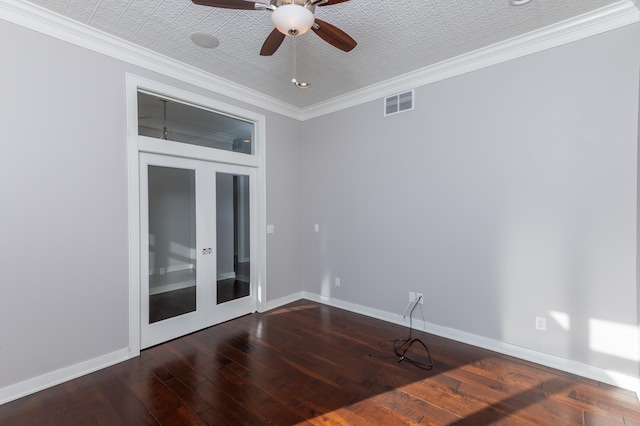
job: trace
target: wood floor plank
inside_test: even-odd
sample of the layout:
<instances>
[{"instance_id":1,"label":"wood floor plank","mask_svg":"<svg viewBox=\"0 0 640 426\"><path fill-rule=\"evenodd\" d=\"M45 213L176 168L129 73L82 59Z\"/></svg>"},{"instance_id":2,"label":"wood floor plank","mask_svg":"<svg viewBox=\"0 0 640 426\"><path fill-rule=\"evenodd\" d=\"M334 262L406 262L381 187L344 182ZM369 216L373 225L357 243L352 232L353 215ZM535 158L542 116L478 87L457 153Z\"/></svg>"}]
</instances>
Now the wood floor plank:
<instances>
[{"instance_id":1,"label":"wood floor plank","mask_svg":"<svg viewBox=\"0 0 640 426\"><path fill-rule=\"evenodd\" d=\"M225 426L231 426L234 424L229 422L230 419L225 417L224 413L219 412L214 409L210 409L200 414L201 419L208 425Z\"/></svg>"},{"instance_id":2,"label":"wood floor plank","mask_svg":"<svg viewBox=\"0 0 640 426\"><path fill-rule=\"evenodd\" d=\"M65 411L51 418L52 424L79 425L77 426L90 425L126 425L121 420L115 411L105 398L102 397L94 401L89 402Z\"/></svg>"},{"instance_id":3,"label":"wood floor plank","mask_svg":"<svg viewBox=\"0 0 640 426\"><path fill-rule=\"evenodd\" d=\"M40 392L35 394L24 397L16 401L9 403L12 407L11 412L10 410L11 416L12 424L16 426L47 425L51 425L50 416L46 409L42 400L44 395L49 392Z\"/></svg>"},{"instance_id":4,"label":"wood floor plank","mask_svg":"<svg viewBox=\"0 0 640 426\"><path fill-rule=\"evenodd\" d=\"M183 405L182 401L157 377L151 377L136 383L132 384L131 388L134 393L156 420L166 417Z\"/></svg>"},{"instance_id":5,"label":"wood floor plank","mask_svg":"<svg viewBox=\"0 0 640 426\"><path fill-rule=\"evenodd\" d=\"M220 371L221 378L226 385L225 392L230 395L244 407L248 411L256 413L262 422L266 422L270 419L277 419L284 424L295 424L305 420L295 410L283 404L277 399L273 397L262 389L249 381L243 379L223 367Z\"/></svg>"},{"instance_id":6,"label":"wood floor plank","mask_svg":"<svg viewBox=\"0 0 640 426\"><path fill-rule=\"evenodd\" d=\"M635 418L630 418L626 416L622 416L624 417L624 424L630 426L640 426L640 421Z\"/></svg>"},{"instance_id":7,"label":"wood floor plank","mask_svg":"<svg viewBox=\"0 0 640 426\"><path fill-rule=\"evenodd\" d=\"M212 407L208 404L193 391L177 378L174 378L165 382L165 385L189 407L195 412L200 414L210 409Z\"/></svg>"},{"instance_id":8,"label":"wood floor plank","mask_svg":"<svg viewBox=\"0 0 640 426\"><path fill-rule=\"evenodd\" d=\"M309 424L320 426L325 426L329 425L334 426L371 426L371 422L358 416L358 415L346 408L342 408L340 409L321 414L310 419Z\"/></svg>"},{"instance_id":9,"label":"wood floor plank","mask_svg":"<svg viewBox=\"0 0 640 426\"><path fill-rule=\"evenodd\" d=\"M517 412L522 411L534 416L540 424L554 425L561 421L574 424L582 424L582 410L563 404L558 404L554 401L549 399L540 386L528 387L526 383L522 384L516 384L505 382L472 372L464 368L449 370L446 374L462 381L457 391L478 395L486 404L498 404L508 412Z\"/></svg>"},{"instance_id":10,"label":"wood floor plank","mask_svg":"<svg viewBox=\"0 0 640 426\"><path fill-rule=\"evenodd\" d=\"M210 405L217 416L224 418L228 422L233 425L252 425L250 424L258 425L265 423L256 413L250 411L232 397L219 385L213 384L206 382L197 383L195 390L196 394ZM212 414L208 411L204 413Z\"/></svg>"},{"instance_id":11,"label":"wood floor plank","mask_svg":"<svg viewBox=\"0 0 640 426\"><path fill-rule=\"evenodd\" d=\"M101 391L104 396L116 413L123 424L156 425L158 424L153 417L136 396L129 386L125 385L113 371L111 367L91 374L92 378Z\"/></svg>"},{"instance_id":12,"label":"wood floor plank","mask_svg":"<svg viewBox=\"0 0 640 426\"><path fill-rule=\"evenodd\" d=\"M183 357L178 357L166 347L162 346L152 348L153 352L150 352L152 358L149 362L157 368L164 369L168 374L166 380L156 374L161 380L166 381L177 377L180 381L188 386L206 380L204 376L199 373L187 363Z\"/></svg>"},{"instance_id":13,"label":"wood floor plank","mask_svg":"<svg viewBox=\"0 0 640 426\"><path fill-rule=\"evenodd\" d=\"M248 315L145 350L138 357L0 406L0 426L35 425L264 425L442 425L473 426L493 424L508 425L640 425L640 403L633 392L415 330L305 300L301 300L265 313ZM433 363L433 369L421 369L407 360L412 359L427 362L429 354L419 346L412 346L401 361L394 353L394 339L407 339L409 334L427 344Z\"/></svg>"},{"instance_id":14,"label":"wood floor plank","mask_svg":"<svg viewBox=\"0 0 640 426\"><path fill-rule=\"evenodd\" d=\"M7 410L8 411L0 412L0 425L7 426L13 426L14 422L13 424L12 414L11 412Z\"/></svg>"},{"instance_id":15,"label":"wood floor plank","mask_svg":"<svg viewBox=\"0 0 640 426\"><path fill-rule=\"evenodd\" d=\"M420 424L450 424L460 419L460 417L436 405L398 389L393 390L373 396L371 400L393 411L415 423Z\"/></svg>"},{"instance_id":16,"label":"wood floor plank","mask_svg":"<svg viewBox=\"0 0 640 426\"><path fill-rule=\"evenodd\" d=\"M374 399L367 399L351 405L347 409L371 424L394 425L408 425L410 426L419 424L399 413L381 404L378 404Z\"/></svg>"},{"instance_id":17,"label":"wood floor plank","mask_svg":"<svg viewBox=\"0 0 640 426\"><path fill-rule=\"evenodd\" d=\"M403 391L417 398L421 398L426 401L429 401L437 406L462 418L473 415L485 408L485 404L477 398L467 396L461 393L457 389L453 389L434 380L425 381L417 381L406 385L402 387Z\"/></svg>"}]
</instances>

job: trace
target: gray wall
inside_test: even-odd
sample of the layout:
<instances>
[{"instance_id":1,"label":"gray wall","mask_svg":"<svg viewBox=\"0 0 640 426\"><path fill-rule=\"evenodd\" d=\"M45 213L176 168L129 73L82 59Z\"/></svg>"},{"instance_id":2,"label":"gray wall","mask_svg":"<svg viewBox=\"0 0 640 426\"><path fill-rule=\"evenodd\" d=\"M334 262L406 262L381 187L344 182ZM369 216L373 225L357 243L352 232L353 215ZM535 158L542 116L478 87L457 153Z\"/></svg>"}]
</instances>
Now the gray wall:
<instances>
[{"instance_id":1,"label":"gray wall","mask_svg":"<svg viewBox=\"0 0 640 426\"><path fill-rule=\"evenodd\" d=\"M382 100L305 122L301 156L304 174L305 289L309 292L401 315L408 301L408 291L424 292L426 322L635 376L639 367L631 352L620 349L636 341L633 327L637 324L636 235L639 27L635 25L419 88L415 111L382 118ZM603 347L608 325L627 333L615 337L610 347ZM535 316L547 317L547 332L535 331ZM321 233L312 233L313 223L320 223ZM341 287L334 286L334 277L341 277ZM568 317L569 329L562 327Z\"/></svg>"},{"instance_id":2,"label":"gray wall","mask_svg":"<svg viewBox=\"0 0 640 426\"><path fill-rule=\"evenodd\" d=\"M275 225L275 233L268 235L267 268L268 285L267 290L267 301L289 296L302 290L304 271L304 259L306 255L303 251L301 236L302 229L300 212L303 206L303 182L306 171L302 168L300 158L301 154L299 141L303 122L268 120L267 125L268 133L289 135L297 143L287 143L287 138L270 138L267 143L267 224Z\"/></svg>"},{"instance_id":3,"label":"gray wall","mask_svg":"<svg viewBox=\"0 0 640 426\"><path fill-rule=\"evenodd\" d=\"M267 115L267 137L269 153L267 160L267 218L272 223L293 224L292 216L298 209L297 165L289 162L297 153L297 121L214 94L0 20L0 39L14 42L1 44L2 68L0 72L2 151L0 158L0 193L2 197L0 213L0 257L3 271L0 286L0 388L122 349L128 346L127 163L126 149L125 72L130 72ZM280 228L274 243L268 241L269 296L287 295L300 286L301 272L295 232Z\"/></svg>"}]
</instances>

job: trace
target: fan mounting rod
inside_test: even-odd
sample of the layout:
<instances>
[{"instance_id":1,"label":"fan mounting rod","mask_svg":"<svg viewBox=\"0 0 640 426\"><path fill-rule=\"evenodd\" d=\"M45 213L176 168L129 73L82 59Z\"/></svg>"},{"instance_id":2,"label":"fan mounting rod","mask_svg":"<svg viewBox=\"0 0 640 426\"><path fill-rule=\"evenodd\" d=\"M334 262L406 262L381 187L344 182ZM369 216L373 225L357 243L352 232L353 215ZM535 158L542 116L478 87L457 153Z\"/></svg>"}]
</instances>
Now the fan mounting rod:
<instances>
[{"instance_id":1,"label":"fan mounting rod","mask_svg":"<svg viewBox=\"0 0 640 426\"><path fill-rule=\"evenodd\" d=\"M295 4L304 7L312 12L315 12L315 6L321 3L325 2L325 0L314 1L310 0L271 0L270 4L275 8L286 5L290 5Z\"/></svg>"}]
</instances>

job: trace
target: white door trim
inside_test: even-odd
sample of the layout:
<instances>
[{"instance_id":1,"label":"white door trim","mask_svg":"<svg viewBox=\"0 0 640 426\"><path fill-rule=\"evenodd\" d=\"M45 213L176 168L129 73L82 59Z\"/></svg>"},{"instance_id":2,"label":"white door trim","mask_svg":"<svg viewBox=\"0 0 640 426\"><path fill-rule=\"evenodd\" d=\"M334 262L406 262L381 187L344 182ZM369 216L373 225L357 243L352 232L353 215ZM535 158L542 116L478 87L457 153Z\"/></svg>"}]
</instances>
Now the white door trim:
<instances>
[{"instance_id":1,"label":"white door trim","mask_svg":"<svg viewBox=\"0 0 640 426\"><path fill-rule=\"evenodd\" d=\"M266 310L266 289L267 283L266 268L266 192L265 147L266 143L265 116L260 114L214 100L210 98L127 73L126 78L127 144L128 182L128 230L129 292L129 358L140 355L141 342L140 338L141 314L140 310L141 272L140 249L140 207L139 154L141 150L154 153L192 158L251 167L256 169L255 201L257 228L255 258L251 260L255 265L255 278L256 306L259 313ZM254 123L255 128L254 155L239 154L211 149L203 151L201 147L187 147L180 148L172 145L165 148L144 137L138 136L137 99L137 92L139 88L198 105Z\"/></svg>"}]
</instances>

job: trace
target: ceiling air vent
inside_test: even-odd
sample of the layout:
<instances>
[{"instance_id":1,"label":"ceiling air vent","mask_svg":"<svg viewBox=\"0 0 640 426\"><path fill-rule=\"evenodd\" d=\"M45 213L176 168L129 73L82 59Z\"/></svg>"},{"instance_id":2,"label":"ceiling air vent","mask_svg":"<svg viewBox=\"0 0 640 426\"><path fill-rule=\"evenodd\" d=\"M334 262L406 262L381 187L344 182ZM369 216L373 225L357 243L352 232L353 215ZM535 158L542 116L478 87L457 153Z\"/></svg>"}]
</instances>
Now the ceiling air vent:
<instances>
[{"instance_id":1,"label":"ceiling air vent","mask_svg":"<svg viewBox=\"0 0 640 426\"><path fill-rule=\"evenodd\" d=\"M409 111L414 109L414 90L412 90L397 94L389 96L384 99L384 116L386 116L402 112Z\"/></svg>"}]
</instances>

